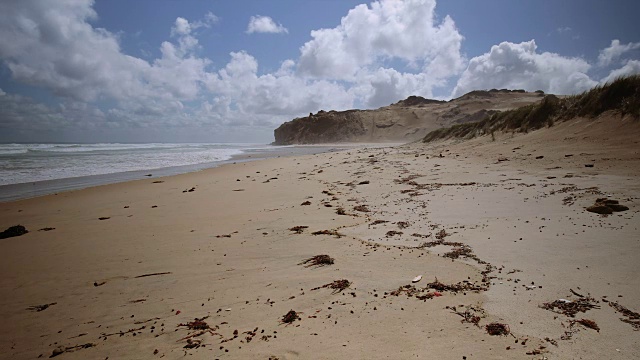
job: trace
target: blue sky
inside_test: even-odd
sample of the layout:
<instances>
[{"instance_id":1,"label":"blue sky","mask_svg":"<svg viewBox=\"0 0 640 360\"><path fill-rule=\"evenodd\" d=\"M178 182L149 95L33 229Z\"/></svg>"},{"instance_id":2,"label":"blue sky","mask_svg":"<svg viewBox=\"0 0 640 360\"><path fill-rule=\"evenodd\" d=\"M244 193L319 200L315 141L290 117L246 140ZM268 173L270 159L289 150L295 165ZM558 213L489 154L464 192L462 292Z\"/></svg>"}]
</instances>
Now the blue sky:
<instances>
[{"instance_id":1,"label":"blue sky","mask_svg":"<svg viewBox=\"0 0 640 360\"><path fill-rule=\"evenodd\" d=\"M521 88L559 94L577 93L621 75L640 73L640 26L635 17L640 11L640 1L480 1L390 0L369 2L326 0L228 1L182 0L58 0L25 0L0 2L0 142L39 141L108 142L271 142L273 129L285 121L323 109L376 108L415 95L448 100L475 89Z\"/></svg>"}]
</instances>

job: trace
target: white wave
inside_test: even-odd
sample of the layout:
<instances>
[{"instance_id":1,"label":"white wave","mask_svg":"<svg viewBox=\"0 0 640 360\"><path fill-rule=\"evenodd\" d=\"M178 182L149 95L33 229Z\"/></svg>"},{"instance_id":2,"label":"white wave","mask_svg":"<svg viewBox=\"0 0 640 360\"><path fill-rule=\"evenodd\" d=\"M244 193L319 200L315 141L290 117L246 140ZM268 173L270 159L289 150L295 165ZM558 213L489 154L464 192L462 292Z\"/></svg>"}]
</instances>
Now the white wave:
<instances>
[{"instance_id":1,"label":"white wave","mask_svg":"<svg viewBox=\"0 0 640 360\"><path fill-rule=\"evenodd\" d=\"M3 152L15 154L9 157L0 157L0 185L77 177L91 175L101 175L140 170L150 170L163 168L211 163L228 160L233 156L241 153L248 147L237 145L234 149L225 144L62 144L3 144L0 148L0 156Z\"/></svg>"}]
</instances>

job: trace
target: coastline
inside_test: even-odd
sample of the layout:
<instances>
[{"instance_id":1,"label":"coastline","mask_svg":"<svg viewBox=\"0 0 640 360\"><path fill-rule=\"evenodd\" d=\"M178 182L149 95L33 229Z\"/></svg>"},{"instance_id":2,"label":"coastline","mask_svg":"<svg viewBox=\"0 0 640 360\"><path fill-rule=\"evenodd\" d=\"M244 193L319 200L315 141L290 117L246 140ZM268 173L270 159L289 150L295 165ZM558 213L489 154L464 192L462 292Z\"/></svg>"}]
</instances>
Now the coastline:
<instances>
[{"instance_id":1,"label":"coastline","mask_svg":"<svg viewBox=\"0 0 640 360\"><path fill-rule=\"evenodd\" d=\"M154 177L0 204L0 230L21 223L30 233L0 241L0 268L6 276L0 279L1 353L8 358L25 359L50 356L61 345L66 359L97 358L178 358L188 354L196 358L326 359L347 358L537 359L541 358L626 359L640 356L637 333L608 303L615 302L635 311L640 310L639 250L640 159L624 145L638 136L636 124L620 124L616 134L602 130L614 125L575 121L524 135L499 137L495 142L482 138L462 143L413 144L388 148L364 148L233 163L201 171L165 177L157 184ZM573 292L594 298L598 306L572 318L539 307L559 299L577 300ZM619 200L631 209L605 217L583 210L601 196ZM214 330L190 338L203 342L189 349L186 337L198 333L182 325L199 318ZM302 261L320 253L334 257L334 265L305 268ZM494 322L507 324L512 335L490 336L484 326ZM338 293L321 287L343 278L352 284ZM597 322L599 331L570 322L585 318ZM291 309L301 318L288 325L281 321ZM442 284L462 286L461 290L428 288L436 281ZM480 319L477 326L462 315L467 311ZM55 304L42 311L26 310L33 305ZM566 133L573 133L576 140L566 140ZM410 295L411 285L420 292ZM328 234L311 234L326 229Z\"/></svg>"},{"instance_id":2,"label":"coastline","mask_svg":"<svg viewBox=\"0 0 640 360\"><path fill-rule=\"evenodd\" d=\"M227 160L179 166L103 174L21 183L4 185L0 185L0 203L42 196L62 192L82 189L90 187L143 179L163 177L204 170L236 162L255 161L274 157L300 155L334 151L338 149L356 147L365 145L348 143L342 144L300 145L296 146L279 146L272 149L266 148L244 150L241 154L233 155Z\"/></svg>"}]
</instances>

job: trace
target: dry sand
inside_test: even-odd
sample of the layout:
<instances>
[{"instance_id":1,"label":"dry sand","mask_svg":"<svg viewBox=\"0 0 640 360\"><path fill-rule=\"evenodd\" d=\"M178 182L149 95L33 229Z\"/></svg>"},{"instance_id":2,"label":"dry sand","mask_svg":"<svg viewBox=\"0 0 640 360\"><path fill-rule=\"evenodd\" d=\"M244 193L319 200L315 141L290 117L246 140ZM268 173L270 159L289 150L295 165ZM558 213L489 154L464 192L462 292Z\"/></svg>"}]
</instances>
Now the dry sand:
<instances>
[{"instance_id":1,"label":"dry sand","mask_svg":"<svg viewBox=\"0 0 640 360\"><path fill-rule=\"evenodd\" d=\"M241 163L195 173L97 187L33 199L0 204L0 230L19 223L31 231L26 235L0 240L0 358L15 359L50 357L59 348L63 359L179 359L187 354L194 359L412 359L631 359L640 357L640 332L609 304L614 302L640 312L640 215L640 124L615 118L601 118L593 120L576 120L528 134L501 135L493 142L489 136L467 142L349 150L342 152ZM576 294L593 297L596 307L569 317L539 307L556 299L579 300ZM605 216L585 211L600 196L618 200L631 209ZM319 253L334 257L334 265L311 268L298 264ZM484 327L491 322L508 324L510 335L490 336ZM468 288L459 291L424 289L435 280ZM350 287L336 293L329 288L316 288L340 279L351 281ZM181 324L203 318L212 331L189 329ZM400 287L414 285L418 294L391 294ZM600 331L570 321L582 319L594 320ZM289 325L281 321L291 309L300 317ZM346 236L311 235L319 230L334 230ZM41 312L28 307L53 303ZM288 230L295 226L309 226L298 233ZM421 282L410 284L416 275L422 275ZM369 212L354 209L364 204ZM335 213L341 207L347 215Z\"/></svg>"}]
</instances>

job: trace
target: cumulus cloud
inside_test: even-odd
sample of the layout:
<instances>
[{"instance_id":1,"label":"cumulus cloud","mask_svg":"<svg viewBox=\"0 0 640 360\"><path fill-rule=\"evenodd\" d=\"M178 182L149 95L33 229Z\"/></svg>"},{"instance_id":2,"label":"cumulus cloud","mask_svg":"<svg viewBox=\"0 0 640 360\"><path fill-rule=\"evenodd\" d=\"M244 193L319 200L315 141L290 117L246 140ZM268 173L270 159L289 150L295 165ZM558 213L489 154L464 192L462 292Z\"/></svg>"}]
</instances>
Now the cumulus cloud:
<instances>
[{"instance_id":1,"label":"cumulus cloud","mask_svg":"<svg viewBox=\"0 0 640 360\"><path fill-rule=\"evenodd\" d=\"M640 42L635 43L621 44L619 40L613 39L610 46L600 51L598 58L598 65L602 66L606 66L617 60L619 58L625 53L640 48Z\"/></svg>"},{"instance_id":2,"label":"cumulus cloud","mask_svg":"<svg viewBox=\"0 0 640 360\"><path fill-rule=\"evenodd\" d=\"M405 1L374 1L368 6L364 4L357 6L341 19L340 25L334 28L315 30L311 32L312 39L301 47L301 54L298 67L300 73L307 76L350 81L354 81L356 75L363 67L376 66L383 60L392 59L400 60L435 79L442 79L459 73L464 65L464 59L460 52L460 47L463 37L458 31L453 20L448 15L438 24L435 14L435 0L409 0Z\"/></svg>"},{"instance_id":3,"label":"cumulus cloud","mask_svg":"<svg viewBox=\"0 0 640 360\"><path fill-rule=\"evenodd\" d=\"M245 52L231 53L231 59L224 68L209 77L206 85L211 92L218 94L218 102L226 106L223 112L228 113L233 106L240 112L246 114L260 115L283 116L294 114L303 114L323 108L334 108L338 110L349 108L353 103L353 99L341 85L333 82L322 80L311 80L298 77L293 71L293 61L289 60L284 61L278 71L273 74L257 75L258 63L254 57Z\"/></svg>"},{"instance_id":4,"label":"cumulus cloud","mask_svg":"<svg viewBox=\"0 0 640 360\"><path fill-rule=\"evenodd\" d=\"M598 83L591 79L586 73L592 66L582 58L565 57L555 53L546 52L538 53L535 41L531 41L519 43L503 42L498 45L494 45L489 52L471 59L467 68L462 74L453 92L453 97L458 97L472 90L498 88L523 89L530 91L540 90L556 94L571 94L581 92L594 86Z\"/></svg>"},{"instance_id":5,"label":"cumulus cloud","mask_svg":"<svg viewBox=\"0 0 640 360\"><path fill-rule=\"evenodd\" d=\"M254 16L251 16L246 32L249 34L256 33L288 33L288 29L281 24L277 24L272 18L268 16L263 16L258 15Z\"/></svg>"},{"instance_id":6,"label":"cumulus cloud","mask_svg":"<svg viewBox=\"0 0 640 360\"><path fill-rule=\"evenodd\" d=\"M113 99L117 101L146 101L152 99L177 100L192 100L197 92L198 80L210 61L190 55L190 51L197 46L197 40L191 35L192 27L187 20L178 17L172 31L177 39L177 45L165 41L161 47L162 57L151 63L141 59L127 55L122 52L116 35L106 30L92 27L89 22L97 18L91 0L68 0L56 2L56 7L45 1L2 2L0 9L0 54L15 80L28 84L48 89L58 96L75 100L89 102L101 99Z\"/></svg>"},{"instance_id":7,"label":"cumulus cloud","mask_svg":"<svg viewBox=\"0 0 640 360\"><path fill-rule=\"evenodd\" d=\"M565 94L586 90L597 83L587 75L591 66L586 60L547 52L539 53L533 40L520 43L504 42L468 61L461 52L462 37L452 18L435 16L435 0L377 1L352 8L336 27L312 31L310 40L301 46L299 58L283 60L279 68L269 73L261 72L258 60L245 50L237 49L229 54L229 60L216 64L201 54L200 34L220 21L212 12L199 19L176 18L174 22L166 24L168 39L159 45L159 56L142 59L127 54L121 49L118 35L91 25L97 19L92 0L26 1L0 1L0 60L16 82L44 89L56 97L60 106L42 105L28 97L0 92L0 140L18 131L65 129L59 133L88 130L93 134L118 134L129 140L154 141L154 137L164 130L169 140L176 134L189 134L188 128L203 141L213 141L207 136L219 133L218 139L230 140L224 134L237 134L236 142L246 133L271 133L274 126L292 118L322 109L342 110L357 107L373 108L390 104L411 95L433 97L435 90L442 89L457 80L452 96L483 88L519 88ZM253 16L246 33L264 32L284 33L288 30L269 17ZM611 64L627 52L640 47L639 43L621 44L616 40L601 52L602 63ZM628 60L601 81L608 81L618 76L640 72L640 61Z\"/></svg>"},{"instance_id":8,"label":"cumulus cloud","mask_svg":"<svg viewBox=\"0 0 640 360\"><path fill-rule=\"evenodd\" d=\"M612 70L609 75L601 80L601 83L608 83L613 81L620 77L623 77L631 75L640 74L640 60L628 60L625 65L620 68Z\"/></svg>"},{"instance_id":9,"label":"cumulus cloud","mask_svg":"<svg viewBox=\"0 0 640 360\"><path fill-rule=\"evenodd\" d=\"M161 43L159 58L148 61L125 54L121 49L116 35L104 29L95 28L90 24L97 17L89 0L61 0L54 6L45 1L0 2L0 57L16 81L47 89L57 96L64 105L60 108L41 106L29 99L18 96L2 96L5 104L0 110L0 118L14 126L21 123L53 127L51 119L82 122L82 126L73 125L74 128L104 127L109 128L164 128L207 125L212 127L227 126L258 126L269 127L269 133L275 124L308 112L332 108L346 109L352 106L353 98L342 85L330 81L303 79L295 74L295 61L285 60L280 69L272 74L258 75L258 61L244 51L233 52L228 63L215 73L211 71L212 60L198 56L196 51L200 46L197 37L197 29L210 26L218 20L213 14L207 14L204 19L192 21L179 17L171 26L171 40ZM97 107L104 99L115 105L102 111ZM71 126L69 122L59 122L56 127Z\"/></svg>"}]
</instances>

